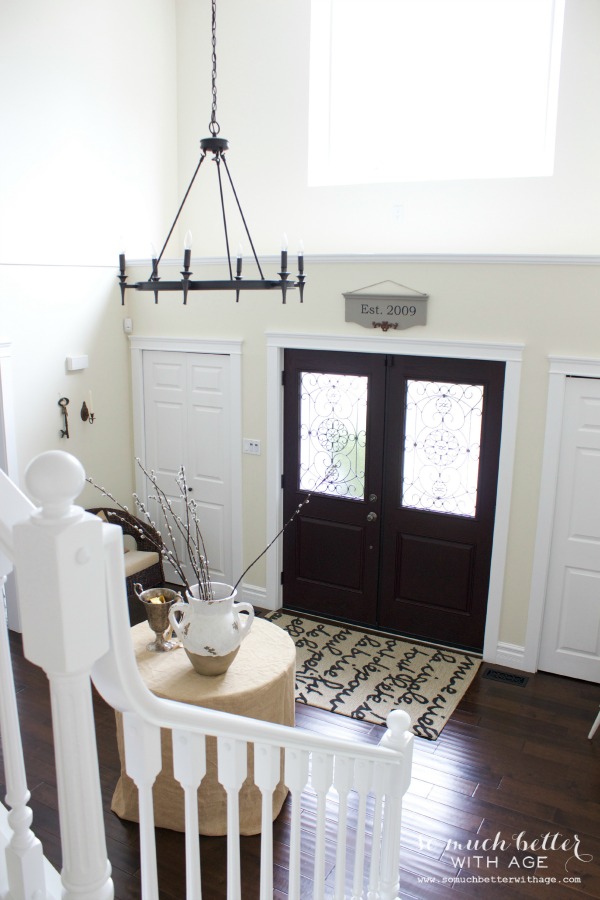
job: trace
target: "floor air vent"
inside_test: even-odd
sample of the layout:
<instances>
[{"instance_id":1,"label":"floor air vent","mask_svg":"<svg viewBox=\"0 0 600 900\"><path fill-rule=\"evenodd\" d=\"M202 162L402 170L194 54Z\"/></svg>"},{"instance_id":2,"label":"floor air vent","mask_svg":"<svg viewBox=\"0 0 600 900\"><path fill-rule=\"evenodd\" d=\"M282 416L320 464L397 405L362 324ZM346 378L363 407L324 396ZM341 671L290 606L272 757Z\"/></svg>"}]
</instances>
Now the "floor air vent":
<instances>
[{"instance_id":1,"label":"floor air vent","mask_svg":"<svg viewBox=\"0 0 600 900\"><path fill-rule=\"evenodd\" d=\"M499 682L516 686L525 686L528 682L528 677L508 672L496 670L497 669L487 668L483 676L485 678Z\"/></svg>"}]
</instances>

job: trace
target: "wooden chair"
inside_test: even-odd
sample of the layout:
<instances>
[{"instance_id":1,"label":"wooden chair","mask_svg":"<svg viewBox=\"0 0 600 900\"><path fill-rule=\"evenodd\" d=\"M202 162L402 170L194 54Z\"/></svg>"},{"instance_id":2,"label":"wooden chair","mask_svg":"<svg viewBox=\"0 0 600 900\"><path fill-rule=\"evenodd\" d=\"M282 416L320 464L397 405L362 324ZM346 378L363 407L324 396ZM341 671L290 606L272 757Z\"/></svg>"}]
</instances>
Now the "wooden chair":
<instances>
[{"instance_id":1,"label":"wooden chair","mask_svg":"<svg viewBox=\"0 0 600 900\"><path fill-rule=\"evenodd\" d=\"M118 524L123 530L124 542L127 599L130 619L132 626L146 620L146 613L134 590L134 584L141 584L143 590L159 586L164 583L164 573L162 557L159 551L160 535L150 524L123 510L107 507L87 509L87 511L112 524Z\"/></svg>"}]
</instances>

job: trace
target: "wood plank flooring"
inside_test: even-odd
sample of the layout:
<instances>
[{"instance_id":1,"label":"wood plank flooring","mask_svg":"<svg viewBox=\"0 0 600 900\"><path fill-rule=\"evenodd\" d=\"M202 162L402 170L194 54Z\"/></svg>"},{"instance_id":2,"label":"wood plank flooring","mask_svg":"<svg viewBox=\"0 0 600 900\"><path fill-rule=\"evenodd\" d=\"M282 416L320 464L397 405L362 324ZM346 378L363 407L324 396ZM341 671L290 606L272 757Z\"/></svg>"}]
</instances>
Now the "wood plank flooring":
<instances>
[{"instance_id":1,"label":"wood plank flooring","mask_svg":"<svg viewBox=\"0 0 600 900\"><path fill-rule=\"evenodd\" d=\"M482 678L485 665L436 743L416 738L412 785L404 808L401 859L401 893L404 900L431 898L561 898L600 898L600 729L592 742L586 738L600 705L600 686L538 672L523 688ZM50 861L60 870L61 859L48 687L44 673L23 659L20 636L10 635L34 826ZM138 825L119 820L109 809L119 770L113 711L94 695L107 839L117 900L140 899ZM183 835L159 829L157 835L161 900L183 900L185 894ZM348 737L358 742L379 742L382 728L296 704L297 726L317 733ZM225 899L225 838L201 838L204 900ZM275 899L287 898L287 845L289 841L289 809L287 802L275 825ZM258 896L260 837L242 838L243 899L252 900ZM312 898L310 834L315 812L308 798L302 820L308 844L303 856L303 898ZM327 841L328 886L333 885L335 859L333 841Z\"/></svg>"}]
</instances>

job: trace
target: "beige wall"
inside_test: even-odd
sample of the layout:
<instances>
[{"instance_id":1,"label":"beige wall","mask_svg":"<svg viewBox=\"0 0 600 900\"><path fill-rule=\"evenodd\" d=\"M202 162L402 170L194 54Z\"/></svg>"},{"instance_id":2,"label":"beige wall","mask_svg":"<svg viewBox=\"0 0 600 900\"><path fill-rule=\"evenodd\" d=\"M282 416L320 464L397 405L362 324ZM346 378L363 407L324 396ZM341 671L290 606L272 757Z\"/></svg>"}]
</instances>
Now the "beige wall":
<instances>
[{"instance_id":1,"label":"beige wall","mask_svg":"<svg viewBox=\"0 0 600 900\"><path fill-rule=\"evenodd\" d=\"M303 307L293 298L283 307L275 296L249 293L237 306L229 296L193 297L185 309L178 297L163 298L157 307L148 296L129 296L125 310L120 307L114 265L122 235L130 258L147 256L148 240L159 244L198 157L198 140L206 134L209 116L208 0L104 0L90 3L29 1L3 6L0 33L0 114L9 138L0 145L0 338L12 341L17 417L17 448L21 469L38 451L59 448L75 451L91 474L127 501L133 485L128 344L121 327L124 314L133 318L135 334L243 338L243 432L266 443L265 330L348 335L367 332L344 322L342 293L388 278L430 294L428 325L405 332L399 340L430 339L523 343L525 347L501 640L520 646L524 642L536 523L546 399L548 354L598 357L600 270L598 252L600 127L596 113L600 80L600 5L594 0L568 0L556 177L541 180L305 189L309 2L284 4L277 0L219 4L219 120L231 143L230 164L261 255L277 253L282 230L289 232L291 252L300 236L306 244L308 285ZM265 545L265 456L244 458L244 559L249 562ZM197 187L181 228L194 230L194 271L213 271L197 258L223 253L218 223L204 208L203 181ZM404 259L402 254L591 254L590 264L553 264L559 260L485 262L474 258ZM59 396L70 396L72 440L60 440ZM98 420L91 428L79 420L78 409L91 388ZM90 366L84 373L65 372L66 355L88 353ZM324 255L397 253L396 261ZM264 586L262 563L247 580ZM398 203L405 209L401 223L392 214ZM276 270L275 258L264 263L267 274ZM81 502L90 506L96 497L87 491ZM169 255L179 256L180 233ZM356 152L368 152L358 140Z\"/></svg>"},{"instance_id":2,"label":"beige wall","mask_svg":"<svg viewBox=\"0 0 600 900\"><path fill-rule=\"evenodd\" d=\"M344 293L388 278L430 295L427 325L404 331L397 341L444 340L524 344L523 365L505 591L502 614L501 640L519 646L524 644L539 493L539 481L546 411L548 354L598 357L600 267L575 265L418 263L378 264L342 262L309 264L309 279L303 306L293 296L284 307L274 295L244 294L238 305L227 294L215 299L195 294L185 308L178 297L163 298L157 307L138 294L128 301L137 334L243 339L243 433L266 443L266 331L365 336L368 332L357 325L344 323ZM266 486L265 458L244 457L244 557L248 562L262 549L267 537L264 531ZM251 584L264 585L264 571L260 567L247 577Z\"/></svg>"}]
</instances>

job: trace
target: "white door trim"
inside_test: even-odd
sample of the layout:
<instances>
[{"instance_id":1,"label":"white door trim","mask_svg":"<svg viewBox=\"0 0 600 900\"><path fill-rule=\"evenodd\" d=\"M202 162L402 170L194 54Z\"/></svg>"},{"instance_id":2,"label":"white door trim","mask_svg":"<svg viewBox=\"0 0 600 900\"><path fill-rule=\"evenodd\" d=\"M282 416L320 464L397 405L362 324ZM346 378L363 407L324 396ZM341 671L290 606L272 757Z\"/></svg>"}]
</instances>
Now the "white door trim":
<instances>
[{"instance_id":1,"label":"white door trim","mask_svg":"<svg viewBox=\"0 0 600 900\"><path fill-rule=\"evenodd\" d=\"M5 340L0 340L0 465L13 482L18 485L18 474L15 421L16 421L13 384L12 355L12 342ZM10 571L5 584L5 590L7 623L10 630L21 632L20 616L14 574Z\"/></svg>"},{"instance_id":2,"label":"white door trim","mask_svg":"<svg viewBox=\"0 0 600 900\"><path fill-rule=\"evenodd\" d=\"M570 376L600 378L600 360L592 359L550 356L549 361L549 381L544 449L541 473L539 510L535 545L529 608L523 667L526 671L536 671L538 666L552 539L560 457L561 429L563 420L566 379Z\"/></svg>"},{"instance_id":3,"label":"white door trim","mask_svg":"<svg viewBox=\"0 0 600 900\"><path fill-rule=\"evenodd\" d=\"M333 335L273 333L266 333L267 344L267 534L275 534L282 527L281 488L283 441L283 418L281 378L284 349L310 349L472 359L495 360L506 363L496 511L483 656L485 661L507 664L505 653L499 639L515 449L523 345L411 339L378 335L345 337ZM280 576L282 566L282 548L280 540L267 560L267 598L273 602L269 609L282 606Z\"/></svg>"},{"instance_id":4,"label":"white door trim","mask_svg":"<svg viewBox=\"0 0 600 900\"><path fill-rule=\"evenodd\" d=\"M230 360L230 389L231 405L229 425L232 445L230 474L232 506L231 513L231 549L232 571L234 575L242 571L243 565L242 472L242 395L241 390L242 340L196 339L169 337L154 337L130 336L132 378L133 426L134 456L145 464L144 443L145 428L143 394L143 352L150 350L226 355ZM136 491L144 498L146 491L143 476L136 466Z\"/></svg>"}]
</instances>

